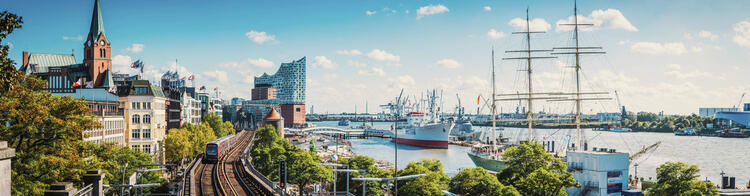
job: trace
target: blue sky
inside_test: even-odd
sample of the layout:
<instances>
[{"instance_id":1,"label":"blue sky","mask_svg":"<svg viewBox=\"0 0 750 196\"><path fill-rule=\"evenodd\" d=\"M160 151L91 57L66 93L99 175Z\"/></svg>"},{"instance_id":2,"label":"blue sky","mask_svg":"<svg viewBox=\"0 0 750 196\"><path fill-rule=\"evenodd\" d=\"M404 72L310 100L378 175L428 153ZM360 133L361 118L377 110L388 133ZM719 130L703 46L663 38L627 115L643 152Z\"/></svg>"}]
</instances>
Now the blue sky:
<instances>
[{"instance_id":1,"label":"blue sky","mask_svg":"<svg viewBox=\"0 0 750 196\"><path fill-rule=\"evenodd\" d=\"M308 105L316 105L316 113L353 111L356 103L361 111L366 100L370 103L369 111L380 111L374 106L388 102L402 88L416 96L428 88L444 89L446 109L456 104L455 93L460 94L468 111L476 111L476 98L478 94L488 95L490 91L489 78L490 48L495 47L499 91L508 93L524 89L523 75L518 71L523 63L499 60L508 56L503 50L522 49L524 40L511 32L519 30L515 25L529 6L534 29L540 28L549 32L532 38L533 48L544 49L571 44L571 33L558 28L556 24L572 15L572 1L286 1L282 3L271 1L122 1L102 0L101 5L106 33L111 42L115 71L132 72L126 65L137 58L146 62L146 78L156 78L167 70L177 70L184 74L195 74L197 86L219 87L225 97L249 97L253 76L275 71L279 64L306 56L308 63ZM619 91L622 104L633 110L685 114L696 113L698 107L729 107L738 103L741 92L750 91L747 67L750 57L750 16L745 9L750 6L748 1L587 1L578 1L581 20L596 23L595 27L581 34L581 42L585 45L603 46L606 55L587 57L583 60L584 86L587 91ZM83 40L88 32L93 1L35 1L1 0L3 9L24 16L24 26L2 42L13 45L10 54L13 60L20 62L22 51L69 54L74 49L78 61L82 60ZM535 62L535 86L541 91L571 90L572 71L561 67L574 63L570 57ZM617 111L617 101L587 103L585 112ZM570 104L544 104L539 110L567 113L572 110ZM513 109L517 103L503 103L504 112Z\"/></svg>"}]
</instances>

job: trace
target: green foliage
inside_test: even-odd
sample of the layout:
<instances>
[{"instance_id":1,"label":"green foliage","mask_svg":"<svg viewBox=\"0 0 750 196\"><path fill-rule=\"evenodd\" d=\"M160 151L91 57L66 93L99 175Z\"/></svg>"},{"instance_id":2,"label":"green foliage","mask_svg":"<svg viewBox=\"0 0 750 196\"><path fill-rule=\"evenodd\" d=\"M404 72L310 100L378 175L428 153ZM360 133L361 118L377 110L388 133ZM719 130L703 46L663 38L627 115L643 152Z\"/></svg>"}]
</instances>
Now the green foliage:
<instances>
[{"instance_id":1,"label":"green foliage","mask_svg":"<svg viewBox=\"0 0 750 196\"><path fill-rule=\"evenodd\" d=\"M286 156L286 145L288 145L277 130L272 125L267 125L264 127L256 130L254 143L251 152L252 161L255 168L271 180L278 180L278 160L288 160Z\"/></svg>"},{"instance_id":2,"label":"green foliage","mask_svg":"<svg viewBox=\"0 0 750 196\"><path fill-rule=\"evenodd\" d=\"M700 180L698 173L701 170L695 165L689 165L682 162L668 162L657 167L657 182L647 193L650 195L660 196L675 195L719 195L718 191L713 183Z\"/></svg>"},{"instance_id":3,"label":"green foliage","mask_svg":"<svg viewBox=\"0 0 750 196\"><path fill-rule=\"evenodd\" d=\"M536 142L531 142L527 143L522 143L521 145L508 148L503 154L503 158L509 166L497 175L498 179L502 184L511 185L523 195L546 195L550 193L555 193L558 195L565 195L564 187L576 187L580 186L571 173L566 170L566 166L561 160L550 155L543 149L542 145Z\"/></svg>"},{"instance_id":4,"label":"green foliage","mask_svg":"<svg viewBox=\"0 0 750 196\"><path fill-rule=\"evenodd\" d=\"M399 176L404 176L422 174L426 174L426 176L414 178L409 180L399 181L398 195L432 195L434 196L443 195L442 190L445 190L450 177L443 173L443 166L439 159L424 159L417 162L410 162L404 169L399 171Z\"/></svg>"},{"instance_id":5,"label":"green foliage","mask_svg":"<svg viewBox=\"0 0 750 196\"><path fill-rule=\"evenodd\" d=\"M202 122L203 123L208 123L217 138L221 138L221 137L233 134L235 134L234 126L229 122L222 122L222 120L217 114L213 113L208 113L203 117Z\"/></svg>"},{"instance_id":6,"label":"green foliage","mask_svg":"<svg viewBox=\"0 0 750 196\"><path fill-rule=\"evenodd\" d=\"M181 129L188 133L188 138L191 148L190 158L198 155L204 153L206 143L207 143L218 138L214 134L214 132L209 125L205 123L201 123L200 125L195 125L188 123L184 123L180 129Z\"/></svg>"},{"instance_id":7,"label":"green foliage","mask_svg":"<svg viewBox=\"0 0 750 196\"><path fill-rule=\"evenodd\" d=\"M193 158L193 145L190 139L190 134L187 129L170 129L164 141L165 155L167 162L180 162L187 158Z\"/></svg>"},{"instance_id":8,"label":"green foliage","mask_svg":"<svg viewBox=\"0 0 750 196\"><path fill-rule=\"evenodd\" d=\"M359 170L366 170L367 177L384 178L392 177L392 173L386 170L380 169L375 166L375 162L372 158L362 155L356 155L350 158L343 158L338 160L338 164L348 164L350 167L350 169ZM368 181L366 185L366 195L381 195L385 194L385 190L380 187L383 183L382 182ZM362 195L362 181L350 181L350 192L355 195ZM337 187L345 187L345 182L346 176L343 172L337 175ZM354 172L355 173L350 173L350 177L364 177L362 173Z\"/></svg>"},{"instance_id":9,"label":"green foliage","mask_svg":"<svg viewBox=\"0 0 750 196\"><path fill-rule=\"evenodd\" d=\"M671 132L678 130L689 128L705 128L707 124L712 123L713 121L713 117L701 117L695 114L675 117L671 116L664 117L662 118L655 114L646 112L638 112L638 121L634 121L626 120L623 121L623 126L630 128L634 131L663 132Z\"/></svg>"},{"instance_id":10,"label":"green foliage","mask_svg":"<svg viewBox=\"0 0 750 196\"><path fill-rule=\"evenodd\" d=\"M660 116L654 113L648 112L638 112L637 115L637 121L646 122L651 122L656 121L660 119Z\"/></svg>"},{"instance_id":11,"label":"green foliage","mask_svg":"<svg viewBox=\"0 0 750 196\"><path fill-rule=\"evenodd\" d=\"M486 170L480 167L470 168L462 170L450 180L449 187L449 191L455 194L471 196L478 195L485 195L519 196L521 195L514 187L501 184L496 177L491 174Z\"/></svg>"},{"instance_id":12,"label":"green foliage","mask_svg":"<svg viewBox=\"0 0 750 196\"><path fill-rule=\"evenodd\" d=\"M292 145L287 151L287 178L288 183L297 184L300 189L302 189L310 183L318 183L324 181L331 181L333 177L332 171L328 167L319 165L321 162L319 157L314 155L310 152L301 149ZM303 192L300 190L299 195L301 196Z\"/></svg>"},{"instance_id":13,"label":"green foliage","mask_svg":"<svg viewBox=\"0 0 750 196\"><path fill-rule=\"evenodd\" d=\"M5 93L13 89L18 85L19 78L24 75L16 70L14 62L8 58L9 46L1 43L3 40L16 29L20 29L22 23L22 18L12 13L6 11L0 12L0 96L5 95Z\"/></svg>"}]
</instances>

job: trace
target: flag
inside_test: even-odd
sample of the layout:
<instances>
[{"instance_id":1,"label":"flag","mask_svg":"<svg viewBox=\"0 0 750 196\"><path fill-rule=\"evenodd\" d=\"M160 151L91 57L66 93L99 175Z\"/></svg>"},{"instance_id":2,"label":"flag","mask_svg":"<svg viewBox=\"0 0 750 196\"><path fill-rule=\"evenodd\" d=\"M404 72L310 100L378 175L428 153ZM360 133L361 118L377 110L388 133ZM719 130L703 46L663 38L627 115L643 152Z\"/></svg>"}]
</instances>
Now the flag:
<instances>
[{"instance_id":1,"label":"flag","mask_svg":"<svg viewBox=\"0 0 750 196\"><path fill-rule=\"evenodd\" d=\"M216 87L212 90L217 91L217 88L219 87Z\"/></svg>"},{"instance_id":2,"label":"flag","mask_svg":"<svg viewBox=\"0 0 750 196\"><path fill-rule=\"evenodd\" d=\"M477 105L481 104L480 103L480 99L481 95L480 94L477 98Z\"/></svg>"},{"instance_id":3,"label":"flag","mask_svg":"<svg viewBox=\"0 0 750 196\"><path fill-rule=\"evenodd\" d=\"M94 87L93 82L94 81L89 81L87 82L86 83L86 88L93 88Z\"/></svg>"},{"instance_id":4,"label":"flag","mask_svg":"<svg viewBox=\"0 0 750 196\"><path fill-rule=\"evenodd\" d=\"M192 81L193 79L194 81L194 76L192 75L188 77L188 80Z\"/></svg>"},{"instance_id":5,"label":"flag","mask_svg":"<svg viewBox=\"0 0 750 196\"><path fill-rule=\"evenodd\" d=\"M114 86L110 86L108 90L108 92L115 93L116 93L116 88L117 90L116 86L112 85Z\"/></svg>"},{"instance_id":6,"label":"flag","mask_svg":"<svg viewBox=\"0 0 750 196\"><path fill-rule=\"evenodd\" d=\"M81 86L83 82L82 83L82 78L78 78L78 79L77 81L73 83L73 87L77 87Z\"/></svg>"},{"instance_id":7,"label":"flag","mask_svg":"<svg viewBox=\"0 0 750 196\"><path fill-rule=\"evenodd\" d=\"M205 90L206 89L205 86L201 86L199 90Z\"/></svg>"},{"instance_id":8,"label":"flag","mask_svg":"<svg viewBox=\"0 0 750 196\"><path fill-rule=\"evenodd\" d=\"M142 62L139 60L136 61L131 64L131 68L136 68L134 69L141 68L143 66Z\"/></svg>"},{"instance_id":9,"label":"flag","mask_svg":"<svg viewBox=\"0 0 750 196\"><path fill-rule=\"evenodd\" d=\"M185 77L183 77L179 80L185 80Z\"/></svg>"}]
</instances>

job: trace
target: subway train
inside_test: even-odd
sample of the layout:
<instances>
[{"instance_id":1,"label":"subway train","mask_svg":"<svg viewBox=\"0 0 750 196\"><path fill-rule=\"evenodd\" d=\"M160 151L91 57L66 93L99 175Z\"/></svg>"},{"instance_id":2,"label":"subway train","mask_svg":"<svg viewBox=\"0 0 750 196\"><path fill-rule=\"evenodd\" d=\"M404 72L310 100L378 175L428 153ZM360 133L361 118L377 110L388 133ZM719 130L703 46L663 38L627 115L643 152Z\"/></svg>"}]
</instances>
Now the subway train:
<instances>
[{"instance_id":1,"label":"subway train","mask_svg":"<svg viewBox=\"0 0 750 196\"><path fill-rule=\"evenodd\" d=\"M223 155L223 153L227 153L227 151L230 147L234 145L236 137L236 135L229 135L222 137L207 143L205 149L203 163L216 163L219 157Z\"/></svg>"}]
</instances>

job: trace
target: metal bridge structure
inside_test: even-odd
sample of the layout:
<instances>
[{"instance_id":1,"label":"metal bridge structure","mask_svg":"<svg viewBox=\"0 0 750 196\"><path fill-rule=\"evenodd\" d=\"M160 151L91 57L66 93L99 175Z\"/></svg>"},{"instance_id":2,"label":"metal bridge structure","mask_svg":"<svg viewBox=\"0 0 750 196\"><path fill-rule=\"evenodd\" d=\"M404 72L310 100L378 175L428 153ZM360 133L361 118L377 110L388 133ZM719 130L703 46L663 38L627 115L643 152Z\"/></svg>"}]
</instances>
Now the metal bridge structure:
<instances>
[{"instance_id":1,"label":"metal bridge structure","mask_svg":"<svg viewBox=\"0 0 750 196\"><path fill-rule=\"evenodd\" d=\"M293 128L289 128L285 129L285 132L291 134L342 134L348 137L371 136L381 136L390 135L390 132L386 130L376 130L372 129L368 130L362 129L353 129L334 127L306 127L308 128L297 129Z\"/></svg>"}]
</instances>

